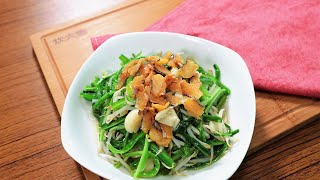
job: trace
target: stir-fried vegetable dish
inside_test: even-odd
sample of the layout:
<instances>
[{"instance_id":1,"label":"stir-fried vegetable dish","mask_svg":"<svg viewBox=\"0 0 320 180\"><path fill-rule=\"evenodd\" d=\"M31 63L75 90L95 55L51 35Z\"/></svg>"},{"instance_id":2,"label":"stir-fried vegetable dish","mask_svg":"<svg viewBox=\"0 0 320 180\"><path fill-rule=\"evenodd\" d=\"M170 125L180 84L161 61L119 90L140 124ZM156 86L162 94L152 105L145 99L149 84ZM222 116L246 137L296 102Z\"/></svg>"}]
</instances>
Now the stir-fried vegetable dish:
<instances>
[{"instance_id":1,"label":"stir-fried vegetable dish","mask_svg":"<svg viewBox=\"0 0 320 180\"><path fill-rule=\"evenodd\" d=\"M148 178L160 175L184 174L183 171L199 169L211 165L223 156L235 141L234 136L240 130L233 130L230 126L224 106L231 92L229 88L220 81L220 70L217 64L213 66L214 71L204 69L197 64L195 59L188 57L184 58L182 53L173 53L169 51L163 55L144 56L140 53L129 58L120 54L121 68L112 74L103 73L101 77L96 77L91 84L86 86L79 96L92 103L92 113L99 122L98 130L100 146L98 155L113 163L116 168L125 167L134 178Z\"/></svg>"}]
</instances>

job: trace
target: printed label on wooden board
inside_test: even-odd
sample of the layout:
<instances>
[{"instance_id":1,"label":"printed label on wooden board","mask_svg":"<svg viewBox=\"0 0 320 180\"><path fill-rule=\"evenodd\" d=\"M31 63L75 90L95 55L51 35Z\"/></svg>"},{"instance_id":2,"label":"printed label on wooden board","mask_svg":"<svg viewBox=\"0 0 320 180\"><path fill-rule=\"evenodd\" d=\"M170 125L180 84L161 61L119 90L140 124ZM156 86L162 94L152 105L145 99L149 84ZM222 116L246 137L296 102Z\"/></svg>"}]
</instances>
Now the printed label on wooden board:
<instances>
[{"instance_id":1,"label":"printed label on wooden board","mask_svg":"<svg viewBox=\"0 0 320 180\"><path fill-rule=\"evenodd\" d=\"M35 34L31 38L32 43L40 65L60 114L61 114L64 101L69 87L75 75L83 63L90 55L93 52L89 38L108 33L116 33L137 31L141 31L148 26L163 16L183 1L181 0L166 0L162 1L152 0L145 1L141 0L130 1L112 10L100 13L89 18ZM249 152L250 153L260 148L274 140L275 138L280 137L319 116L320 110L320 105L319 100L294 96L257 91L256 95L257 111L255 129ZM136 21L136 19L143 19L143 21ZM144 16L148 13L148 17Z\"/></svg>"}]
</instances>

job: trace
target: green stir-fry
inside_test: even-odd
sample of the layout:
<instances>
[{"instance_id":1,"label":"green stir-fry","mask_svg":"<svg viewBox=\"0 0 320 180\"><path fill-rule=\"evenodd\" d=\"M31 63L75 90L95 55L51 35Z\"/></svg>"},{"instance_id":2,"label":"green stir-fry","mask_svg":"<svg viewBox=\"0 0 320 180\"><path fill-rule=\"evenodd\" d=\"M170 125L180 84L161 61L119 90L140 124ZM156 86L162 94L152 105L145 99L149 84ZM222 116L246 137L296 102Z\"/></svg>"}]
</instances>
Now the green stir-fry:
<instances>
[{"instance_id":1,"label":"green stir-fry","mask_svg":"<svg viewBox=\"0 0 320 180\"><path fill-rule=\"evenodd\" d=\"M159 54L145 57L140 53L129 58L120 54L121 68L112 74L104 74L100 77L96 77L91 84L86 86L79 96L92 103L92 112L98 121L99 143L100 141L99 155L113 163L116 168L125 167L134 178L148 178L160 175L168 175L181 174L185 171L199 169L210 165L222 158L235 141L233 136L240 131L232 129L227 118L224 106L231 92L229 88L220 81L221 72L217 64L213 66L214 72L205 70L189 57L183 58L180 52L173 55L170 51L163 55Z\"/></svg>"}]
</instances>

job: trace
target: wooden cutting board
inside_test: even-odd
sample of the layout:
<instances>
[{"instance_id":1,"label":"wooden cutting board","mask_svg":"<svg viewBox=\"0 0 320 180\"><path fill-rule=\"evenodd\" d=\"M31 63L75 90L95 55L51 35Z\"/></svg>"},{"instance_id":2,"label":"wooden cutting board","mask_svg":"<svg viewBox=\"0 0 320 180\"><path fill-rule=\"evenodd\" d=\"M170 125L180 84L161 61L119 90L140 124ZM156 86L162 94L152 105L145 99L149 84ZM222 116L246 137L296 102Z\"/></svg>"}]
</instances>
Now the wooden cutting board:
<instances>
[{"instance_id":1,"label":"wooden cutting board","mask_svg":"<svg viewBox=\"0 0 320 180\"><path fill-rule=\"evenodd\" d=\"M79 20L51 29L40 32L31 36L31 40L40 65L53 97L60 115L61 114L65 98L72 80L83 63L93 51L91 45L90 38L96 36L113 33L120 33L136 31L141 31L165 15L184 0L132 0L124 3L112 9L107 10L86 18ZM250 146L249 153L256 151L272 141L296 129L320 115L320 104L319 99L306 98L260 91L256 90L256 99L257 111L255 129L252 141ZM97 176L85 170L86 179L99 179Z\"/></svg>"}]
</instances>

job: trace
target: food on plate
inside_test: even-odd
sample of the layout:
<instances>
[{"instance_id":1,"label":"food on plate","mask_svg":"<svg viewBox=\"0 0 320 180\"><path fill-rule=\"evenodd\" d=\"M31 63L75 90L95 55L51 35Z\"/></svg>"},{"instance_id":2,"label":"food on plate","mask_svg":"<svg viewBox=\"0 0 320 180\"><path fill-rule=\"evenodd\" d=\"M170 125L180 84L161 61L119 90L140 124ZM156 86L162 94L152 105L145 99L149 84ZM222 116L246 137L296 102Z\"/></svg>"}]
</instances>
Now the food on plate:
<instances>
[{"instance_id":1,"label":"food on plate","mask_svg":"<svg viewBox=\"0 0 320 180\"><path fill-rule=\"evenodd\" d=\"M182 53L173 53L169 51L162 55L161 53L150 56L144 56L140 53L129 58L124 55L120 55L121 67L118 71L110 74L105 73L100 77L96 77L91 84L85 87L80 96L92 103L92 112L98 121L99 143L99 155L113 163L116 168L125 167L134 178L148 178L160 175L168 175L181 174L185 171L199 169L210 165L219 160L235 142L234 135L240 131L232 129L227 118L227 111L224 106L231 92L229 88L220 81L220 68L214 64L214 71L207 71L197 64L195 59L188 57L184 58Z\"/></svg>"}]
</instances>

